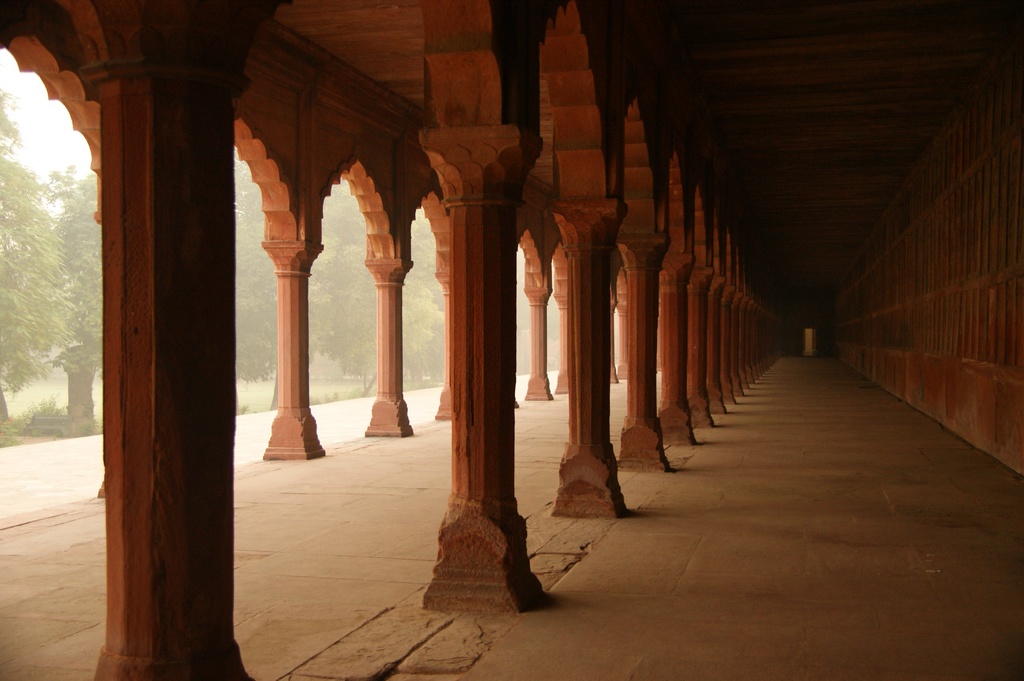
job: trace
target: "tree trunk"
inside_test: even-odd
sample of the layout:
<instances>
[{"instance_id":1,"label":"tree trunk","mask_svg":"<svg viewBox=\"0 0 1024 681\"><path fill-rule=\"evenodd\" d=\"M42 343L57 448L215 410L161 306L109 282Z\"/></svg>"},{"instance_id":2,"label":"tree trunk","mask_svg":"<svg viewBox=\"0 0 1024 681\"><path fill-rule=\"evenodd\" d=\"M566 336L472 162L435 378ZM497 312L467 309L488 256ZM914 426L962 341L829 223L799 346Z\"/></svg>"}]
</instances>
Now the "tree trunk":
<instances>
[{"instance_id":1,"label":"tree trunk","mask_svg":"<svg viewBox=\"0 0 1024 681\"><path fill-rule=\"evenodd\" d=\"M0 384L0 422L5 422L9 420L9 416L8 409L5 397L3 390L2 384Z\"/></svg>"},{"instance_id":2,"label":"tree trunk","mask_svg":"<svg viewBox=\"0 0 1024 681\"><path fill-rule=\"evenodd\" d=\"M367 377L364 376L363 381L364 386L363 390L362 397L368 397L375 389L377 375L375 372L369 379L367 383Z\"/></svg>"},{"instance_id":3,"label":"tree trunk","mask_svg":"<svg viewBox=\"0 0 1024 681\"><path fill-rule=\"evenodd\" d=\"M70 417L69 436L76 437L92 434L95 424L95 412L92 391L96 367L89 367L75 370L66 370L68 378L68 413Z\"/></svg>"}]
</instances>

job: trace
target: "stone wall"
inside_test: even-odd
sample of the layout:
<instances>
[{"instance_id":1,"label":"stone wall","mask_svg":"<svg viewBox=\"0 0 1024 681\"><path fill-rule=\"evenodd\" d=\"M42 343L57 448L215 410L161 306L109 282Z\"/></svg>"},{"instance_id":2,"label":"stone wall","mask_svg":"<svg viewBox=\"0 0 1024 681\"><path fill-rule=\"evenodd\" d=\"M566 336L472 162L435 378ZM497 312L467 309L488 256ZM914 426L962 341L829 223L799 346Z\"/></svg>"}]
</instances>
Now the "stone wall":
<instances>
[{"instance_id":1,"label":"stone wall","mask_svg":"<svg viewBox=\"0 0 1024 681\"><path fill-rule=\"evenodd\" d=\"M839 357L875 382L1015 470L1024 473L1024 251L1022 172L1022 99L1024 95L1024 40L1019 33L1011 46L983 72L962 109L930 145L867 242L866 247L840 287L836 304Z\"/></svg>"}]
</instances>

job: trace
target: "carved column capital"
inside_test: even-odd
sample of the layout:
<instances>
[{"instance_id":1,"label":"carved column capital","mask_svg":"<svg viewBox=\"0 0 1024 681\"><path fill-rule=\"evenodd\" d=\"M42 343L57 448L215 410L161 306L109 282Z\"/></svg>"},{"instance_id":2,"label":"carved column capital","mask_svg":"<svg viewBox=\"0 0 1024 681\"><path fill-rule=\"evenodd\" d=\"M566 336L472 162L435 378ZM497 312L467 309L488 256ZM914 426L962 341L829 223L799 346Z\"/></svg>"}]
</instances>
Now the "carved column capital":
<instances>
[{"instance_id":1,"label":"carved column capital","mask_svg":"<svg viewBox=\"0 0 1024 681\"><path fill-rule=\"evenodd\" d=\"M299 274L309 276L312 264L316 258L323 250L323 245L299 240L275 240L262 242L262 246L274 263L277 274Z\"/></svg>"},{"instance_id":2,"label":"carved column capital","mask_svg":"<svg viewBox=\"0 0 1024 681\"><path fill-rule=\"evenodd\" d=\"M692 290L697 291L706 292L710 289L713 273L713 269L709 267L695 267L691 272L688 286Z\"/></svg>"},{"instance_id":3,"label":"carved column capital","mask_svg":"<svg viewBox=\"0 0 1024 681\"><path fill-rule=\"evenodd\" d=\"M550 287L538 286L526 286L524 292L528 300L531 305L546 305L551 295L551 291Z\"/></svg>"},{"instance_id":4,"label":"carved column capital","mask_svg":"<svg viewBox=\"0 0 1024 681\"><path fill-rule=\"evenodd\" d=\"M736 297L737 290L735 286L731 285L727 285L723 287L721 300L723 307L731 307L733 301Z\"/></svg>"},{"instance_id":5,"label":"carved column capital","mask_svg":"<svg viewBox=\"0 0 1024 681\"><path fill-rule=\"evenodd\" d=\"M695 256L691 253L677 252L669 251L664 257L662 262L661 283L662 286L687 286L695 263Z\"/></svg>"},{"instance_id":6,"label":"carved column capital","mask_svg":"<svg viewBox=\"0 0 1024 681\"><path fill-rule=\"evenodd\" d=\"M661 267L668 246L667 237L664 233L649 233L645 234L627 233L620 234L618 244L623 263L623 267L626 271L639 269L659 271Z\"/></svg>"},{"instance_id":7,"label":"carved column capital","mask_svg":"<svg viewBox=\"0 0 1024 681\"><path fill-rule=\"evenodd\" d=\"M711 277L708 288L709 294L712 298L718 298L721 296L725 283L725 278L716 274Z\"/></svg>"},{"instance_id":8,"label":"carved column capital","mask_svg":"<svg viewBox=\"0 0 1024 681\"><path fill-rule=\"evenodd\" d=\"M374 279L376 285L402 285L406 275L412 267L413 263L409 260L397 258L389 259L375 259L366 259L365 264Z\"/></svg>"},{"instance_id":9,"label":"carved column capital","mask_svg":"<svg viewBox=\"0 0 1024 681\"><path fill-rule=\"evenodd\" d=\"M542 143L540 138L513 125L494 126L466 126L423 129L420 133L420 141L440 181L445 198L443 203L448 206L464 202L501 199L517 202L521 200L523 183L539 155Z\"/></svg>"},{"instance_id":10,"label":"carved column capital","mask_svg":"<svg viewBox=\"0 0 1024 681\"><path fill-rule=\"evenodd\" d=\"M565 252L584 249L612 250L615 246L618 230L627 209L626 203L618 199L596 198L594 199L571 199L552 201L551 208L562 237Z\"/></svg>"}]
</instances>

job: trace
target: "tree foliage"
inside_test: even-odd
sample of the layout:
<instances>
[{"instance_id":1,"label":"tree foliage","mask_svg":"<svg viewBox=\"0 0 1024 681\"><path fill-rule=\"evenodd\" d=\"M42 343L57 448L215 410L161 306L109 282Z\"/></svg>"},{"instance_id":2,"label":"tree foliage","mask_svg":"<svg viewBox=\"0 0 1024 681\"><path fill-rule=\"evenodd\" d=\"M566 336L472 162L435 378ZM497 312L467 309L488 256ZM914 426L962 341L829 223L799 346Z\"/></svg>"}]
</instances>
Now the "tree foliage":
<instances>
[{"instance_id":1,"label":"tree foliage","mask_svg":"<svg viewBox=\"0 0 1024 681\"><path fill-rule=\"evenodd\" d=\"M311 348L336 362L343 374L362 379L365 395L371 392L376 374L376 314L377 294L373 279L366 267L366 225L355 199L349 195L347 186L343 184L335 188L335 197L325 202L323 229L325 250L314 265L311 281ZM443 377L443 300L433 272L434 239L425 220L413 223L412 245L420 263L407 275L403 292L403 348L406 379L417 384L429 380L439 384Z\"/></svg>"},{"instance_id":2,"label":"tree foliage","mask_svg":"<svg viewBox=\"0 0 1024 681\"><path fill-rule=\"evenodd\" d=\"M245 381L266 380L275 374L277 368L276 279L273 263L262 247L264 236L264 219L261 190L253 181L246 163L236 159L235 169L236 221L236 374L238 379Z\"/></svg>"},{"instance_id":3,"label":"tree foliage","mask_svg":"<svg viewBox=\"0 0 1024 681\"><path fill-rule=\"evenodd\" d=\"M96 220L96 178L92 173L79 180L71 167L64 172L51 174L48 190L48 199L55 217L55 231L61 242L64 271L62 286L68 305L67 323L68 333L53 364L68 374L68 411L72 418L72 434L90 434L94 427L93 381L102 361L102 290L101 229Z\"/></svg>"},{"instance_id":4,"label":"tree foliage","mask_svg":"<svg viewBox=\"0 0 1024 681\"><path fill-rule=\"evenodd\" d=\"M334 188L336 196L325 202L323 223L324 251L313 265L310 287L310 350L333 360L345 375L360 378L365 395L371 391L376 379L376 289L371 276L364 264L366 253L366 229L364 220L353 197L349 196L344 184Z\"/></svg>"},{"instance_id":5,"label":"tree foliage","mask_svg":"<svg viewBox=\"0 0 1024 681\"><path fill-rule=\"evenodd\" d=\"M20 135L8 114L9 96L0 91L0 421L8 418L4 390L16 392L33 380L49 375L49 355L53 348L63 343L68 335L66 320L70 310L62 284L65 276L62 264L61 241L50 216L43 206L44 188L34 174L14 159L14 151L20 144Z\"/></svg>"}]
</instances>

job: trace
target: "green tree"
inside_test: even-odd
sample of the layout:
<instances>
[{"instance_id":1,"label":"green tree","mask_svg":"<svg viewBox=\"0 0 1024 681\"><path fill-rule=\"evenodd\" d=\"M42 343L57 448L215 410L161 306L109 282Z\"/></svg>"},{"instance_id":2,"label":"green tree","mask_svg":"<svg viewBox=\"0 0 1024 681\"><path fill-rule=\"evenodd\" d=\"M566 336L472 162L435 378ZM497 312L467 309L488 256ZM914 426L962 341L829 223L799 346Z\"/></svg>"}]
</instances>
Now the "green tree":
<instances>
[{"instance_id":1,"label":"green tree","mask_svg":"<svg viewBox=\"0 0 1024 681\"><path fill-rule=\"evenodd\" d=\"M403 293L403 344L405 375L409 387L424 387L431 384L437 385L443 382L444 348L444 337L443 299L440 286L435 277L434 268L435 241L428 222L424 219L412 222L411 244L416 264L407 276Z\"/></svg>"},{"instance_id":2,"label":"green tree","mask_svg":"<svg viewBox=\"0 0 1024 681\"><path fill-rule=\"evenodd\" d=\"M264 238L264 215L262 211L262 196L258 186L253 182L247 164L236 159L235 169L236 219L236 375L239 380L248 381L266 380L275 375L277 369L276 278L273 264L261 245Z\"/></svg>"},{"instance_id":3,"label":"green tree","mask_svg":"<svg viewBox=\"0 0 1024 681\"><path fill-rule=\"evenodd\" d=\"M364 397L372 393L376 382L376 289L371 276L365 265L366 251L366 223L354 200L341 184L334 191L340 195L325 202L323 223L324 251L314 263L310 283L310 350L335 361L344 374L361 379Z\"/></svg>"},{"instance_id":4,"label":"green tree","mask_svg":"<svg viewBox=\"0 0 1024 681\"><path fill-rule=\"evenodd\" d=\"M4 391L16 392L33 380L49 375L49 354L54 347L63 343L67 334L66 322L68 306L62 285L61 242L49 215L43 206L43 187L34 174L15 160L14 152L21 145L18 130L8 115L9 95L0 91L0 421L9 419Z\"/></svg>"},{"instance_id":5,"label":"green tree","mask_svg":"<svg viewBox=\"0 0 1024 681\"><path fill-rule=\"evenodd\" d=\"M68 412L71 418L71 435L90 435L94 426L95 411L92 390L95 376L102 363L102 296L101 229L96 220L96 179L93 173L82 179L75 178L73 167L61 173L50 174L49 200L56 215L55 230L62 243L62 254L64 265L63 289L69 304L67 327L69 332L53 364L66 372L68 379Z\"/></svg>"}]
</instances>

